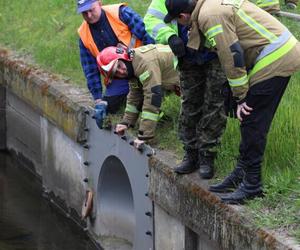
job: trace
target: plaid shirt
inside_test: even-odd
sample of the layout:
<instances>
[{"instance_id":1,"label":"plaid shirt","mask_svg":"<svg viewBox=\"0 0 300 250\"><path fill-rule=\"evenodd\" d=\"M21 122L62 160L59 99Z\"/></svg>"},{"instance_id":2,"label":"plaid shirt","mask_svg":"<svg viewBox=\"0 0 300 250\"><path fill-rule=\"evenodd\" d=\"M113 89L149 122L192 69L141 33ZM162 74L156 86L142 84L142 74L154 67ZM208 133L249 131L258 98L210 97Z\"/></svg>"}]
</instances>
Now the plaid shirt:
<instances>
[{"instance_id":1,"label":"plaid shirt","mask_svg":"<svg viewBox=\"0 0 300 250\"><path fill-rule=\"evenodd\" d=\"M87 80L87 84L88 88L92 95L94 99L102 99L102 87L100 74L97 65L96 59L84 45L80 38L79 40L80 58L83 71ZM104 11L103 11L101 15L100 20L95 24L90 25L92 35L97 46L100 51L109 46L116 46L119 41L115 35L108 21ZM145 30L145 27L142 18L129 7L127 6L120 6L120 17L121 21L125 23L129 28L129 29L136 37L142 41L144 45L152 43L156 43L148 34ZM122 79L115 79L107 86L105 94L107 96L122 95L128 93L128 80Z\"/></svg>"}]
</instances>

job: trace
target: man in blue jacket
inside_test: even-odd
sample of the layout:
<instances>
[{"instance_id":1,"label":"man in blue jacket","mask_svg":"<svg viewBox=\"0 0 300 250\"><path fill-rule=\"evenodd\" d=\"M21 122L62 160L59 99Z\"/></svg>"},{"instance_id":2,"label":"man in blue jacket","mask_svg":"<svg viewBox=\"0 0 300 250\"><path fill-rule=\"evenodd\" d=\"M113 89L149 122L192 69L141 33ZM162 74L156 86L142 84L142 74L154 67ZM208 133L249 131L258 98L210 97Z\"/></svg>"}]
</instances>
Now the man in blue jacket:
<instances>
[{"instance_id":1,"label":"man in blue jacket","mask_svg":"<svg viewBox=\"0 0 300 250\"><path fill-rule=\"evenodd\" d=\"M95 102L96 120L98 125L101 127L102 121L107 112L114 114L125 101L129 90L128 84L128 80L122 79L115 79L106 86L104 94L99 70L97 66L96 57L100 51L109 46L117 46L118 43L122 43L129 47L137 47L143 44L155 43L153 39L146 32L142 18L125 4L106 5L102 6L101 0L78 0L77 5L77 13L81 13L84 20L78 30L80 38L79 40L80 58L83 71L87 80L87 86L92 95Z\"/></svg>"}]
</instances>

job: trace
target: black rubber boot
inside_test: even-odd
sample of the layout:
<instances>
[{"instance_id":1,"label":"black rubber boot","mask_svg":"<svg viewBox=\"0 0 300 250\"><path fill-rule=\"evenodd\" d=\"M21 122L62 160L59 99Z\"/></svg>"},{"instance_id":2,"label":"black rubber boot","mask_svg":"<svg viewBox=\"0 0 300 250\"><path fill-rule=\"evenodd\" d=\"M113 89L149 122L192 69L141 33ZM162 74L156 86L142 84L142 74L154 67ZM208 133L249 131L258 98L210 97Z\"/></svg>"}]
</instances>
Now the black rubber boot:
<instances>
[{"instance_id":1,"label":"black rubber boot","mask_svg":"<svg viewBox=\"0 0 300 250\"><path fill-rule=\"evenodd\" d=\"M236 191L227 195L227 196L222 197L222 202L229 204L243 204L248 200L258 197L263 197L263 193L261 179L261 170L260 166L251 166L253 167L248 167L245 172L245 176L242 182Z\"/></svg>"},{"instance_id":2,"label":"black rubber boot","mask_svg":"<svg viewBox=\"0 0 300 250\"><path fill-rule=\"evenodd\" d=\"M199 168L199 173L201 178L206 179L210 179L213 177L214 173L214 161L216 154L217 153L213 153L209 152L211 153L200 153L199 158L200 165Z\"/></svg>"},{"instance_id":3,"label":"black rubber boot","mask_svg":"<svg viewBox=\"0 0 300 250\"><path fill-rule=\"evenodd\" d=\"M209 187L209 191L219 193L224 193L231 192L239 186L243 179L244 175L244 171L240 162L238 162L235 168L221 183L212 185Z\"/></svg>"},{"instance_id":4,"label":"black rubber boot","mask_svg":"<svg viewBox=\"0 0 300 250\"><path fill-rule=\"evenodd\" d=\"M263 197L264 195L262 190L260 189L255 192L247 192L244 188L240 187L236 190L236 191L227 196L221 198L222 202L228 204L236 204L234 205L244 204L245 202L245 201L253 199L257 197Z\"/></svg>"},{"instance_id":5,"label":"black rubber boot","mask_svg":"<svg viewBox=\"0 0 300 250\"><path fill-rule=\"evenodd\" d=\"M186 151L182 161L179 165L175 167L174 171L179 174L188 174L193 172L197 170L198 168L198 163L197 165L198 159L198 150L188 150Z\"/></svg>"}]
</instances>

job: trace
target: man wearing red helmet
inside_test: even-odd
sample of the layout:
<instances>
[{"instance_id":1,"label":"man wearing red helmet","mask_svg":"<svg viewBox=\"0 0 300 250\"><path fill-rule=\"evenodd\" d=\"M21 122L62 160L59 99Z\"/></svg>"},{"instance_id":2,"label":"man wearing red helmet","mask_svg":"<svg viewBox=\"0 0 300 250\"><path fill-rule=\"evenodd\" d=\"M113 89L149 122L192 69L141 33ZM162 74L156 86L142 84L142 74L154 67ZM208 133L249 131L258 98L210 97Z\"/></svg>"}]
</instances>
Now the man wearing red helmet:
<instances>
[{"instance_id":1,"label":"man wearing red helmet","mask_svg":"<svg viewBox=\"0 0 300 250\"><path fill-rule=\"evenodd\" d=\"M127 102L124 116L121 123L117 124L116 129L117 133L122 134L129 126L133 128L141 112L141 118L138 133L138 137L135 141L135 146L138 147L146 141L154 138L154 132L158 121L161 116L160 108L162 101L162 89L172 90L176 91L179 87L179 76L176 70L177 64L177 59L172 52L169 46L163 45L151 45L153 44L133 49L128 52L123 46L115 47L109 47L101 51L97 57L97 62L101 73L107 82L114 78L125 79L130 79L129 84L129 93L127 97Z\"/></svg>"},{"instance_id":2,"label":"man wearing red helmet","mask_svg":"<svg viewBox=\"0 0 300 250\"><path fill-rule=\"evenodd\" d=\"M121 80L112 80L110 84L105 86L105 91L103 91L101 79L96 61L97 54L103 49L110 46L115 46L120 42L127 46L136 47L143 45L156 42L149 36L145 30L143 21L140 16L124 3L108 5L102 5L102 1L98 0L77 0L77 12L82 14L84 20L78 30L78 33L80 37L79 41L80 59L83 71L87 81L87 86L95 102L95 119L99 128L102 128L103 120L107 113L116 113L121 105L125 102L126 96L128 92L128 83L125 79Z\"/></svg>"}]
</instances>

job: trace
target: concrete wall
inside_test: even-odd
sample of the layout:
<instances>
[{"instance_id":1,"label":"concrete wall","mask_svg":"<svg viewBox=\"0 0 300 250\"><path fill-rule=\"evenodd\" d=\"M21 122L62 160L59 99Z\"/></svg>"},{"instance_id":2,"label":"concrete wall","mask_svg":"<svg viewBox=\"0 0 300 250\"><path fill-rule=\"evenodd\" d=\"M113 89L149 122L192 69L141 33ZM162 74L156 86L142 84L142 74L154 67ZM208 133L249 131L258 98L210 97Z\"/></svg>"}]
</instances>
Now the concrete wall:
<instances>
[{"instance_id":1,"label":"concrete wall","mask_svg":"<svg viewBox=\"0 0 300 250\"><path fill-rule=\"evenodd\" d=\"M86 189L83 180L86 175L83 163L83 145L86 141L85 122L85 116L84 112L91 103L90 97L86 90L75 87L58 77L31 65L11 52L0 48L0 149L5 148L15 153L41 180L46 192L51 193L51 197L56 198L61 202L60 206L67 210L73 208L80 215Z\"/></svg>"},{"instance_id":2,"label":"concrete wall","mask_svg":"<svg viewBox=\"0 0 300 250\"><path fill-rule=\"evenodd\" d=\"M32 170L41 178L46 191L56 196L67 209L73 208L79 214L87 185L83 180L87 175L86 152L82 147L86 142L87 138L86 129L87 124L85 111L91 103L90 97L85 90L76 88L59 78L33 66L28 65L25 61L6 50L0 48L0 149L6 147L31 165ZM174 174L173 169L175 156L164 152L158 152L154 157L144 158L138 157L137 166L141 160L149 161L149 172L141 174L140 179L146 179L149 190L145 195L150 197L154 203L154 207L150 214L154 224L153 229L150 233L154 240L153 246L157 250L182 250L239 249L300 249L300 246L280 238L261 228L257 228L235 207L222 204L217 196L207 191L207 182L200 179L197 174L181 176ZM118 158L118 151L126 158L126 151L117 147L130 147L111 133L114 137L111 142L111 147L116 153L113 157ZM89 175L89 182L97 184L101 176ZM88 221L98 221L91 217ZM123 166L129 168L132 166Z\"/></svg>"}]
</instances>

